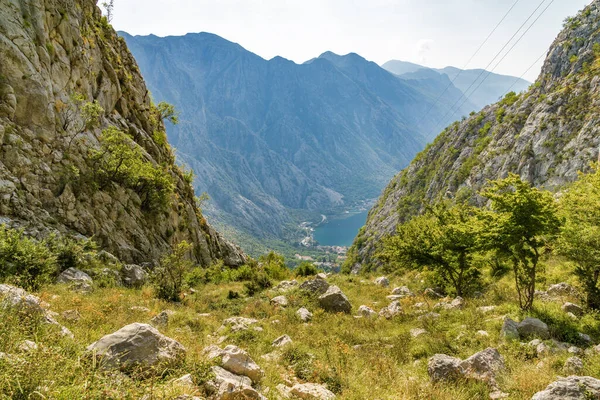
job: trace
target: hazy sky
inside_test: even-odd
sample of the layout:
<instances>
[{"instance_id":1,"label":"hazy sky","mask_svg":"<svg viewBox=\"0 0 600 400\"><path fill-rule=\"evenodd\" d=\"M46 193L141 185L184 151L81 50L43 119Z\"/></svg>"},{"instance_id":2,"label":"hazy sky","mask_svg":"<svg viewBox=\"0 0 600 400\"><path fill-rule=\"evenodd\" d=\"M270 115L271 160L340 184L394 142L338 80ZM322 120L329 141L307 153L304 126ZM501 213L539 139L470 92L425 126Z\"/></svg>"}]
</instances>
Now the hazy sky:
<instances>
[{"instance_id":1,"label":"hazy sky","mask_svg":"<svg viewBox=\"0 0 600 400\"><path fill-rule=\"evenodd\" d=\"M329 50L339 54L354 52L380 64L391 59L410 61L433 67L456 66L462 68L475 51L516 0L115 0L113 27L138 35L154 34L159 36L180 35L190 32L209 32L222 36L267 59L278 55L300 63ZM545 13L494 72L521 76L530 65L545 52L561 29L563 20L588 4L592 0L554 0ZM468 68L484 68L539 4L542 0L519 0L517 5ZM537 77L542 60L524 77L532 82ZM552 1L546 0L538 14Z\"/></svg>"}]
</instances>

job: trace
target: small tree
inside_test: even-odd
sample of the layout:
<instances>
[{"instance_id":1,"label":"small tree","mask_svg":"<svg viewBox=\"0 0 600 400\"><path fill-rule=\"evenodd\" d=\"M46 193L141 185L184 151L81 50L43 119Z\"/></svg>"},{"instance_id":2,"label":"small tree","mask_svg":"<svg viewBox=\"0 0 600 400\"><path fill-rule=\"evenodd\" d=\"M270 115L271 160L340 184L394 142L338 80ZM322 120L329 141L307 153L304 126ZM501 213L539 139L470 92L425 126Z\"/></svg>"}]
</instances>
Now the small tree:
<instances>
[{"instance_id":1,"label":"small tree","mask_svg":"<svg viewBox=\"0 0 600 400\"><path fill-rule=\"evenodd\" d=\"M398 226L396 234L385 239L383 249L377 256L383 261L404 269L417 269L430 268L448 286L455 290L458 295L462 295L478 282L480 274L479 270L473 260L474 255L478 252L477 236L478 226L475 209L463 204L452 206L446 203L442 203L403 224Z\"/></svg>"},{"instance_id":2,"label":"small tree","mask_svg":"<svg viewBox=\"0 0 600 400\"><path fill-rule=\"evenodd\" d=\"M547 191L540 190L521 180L517 174L510 174L507 178L490 182L481 194L491 200L491 209L481 214L481 218L485 228L483 232L483 241L486 247L496 252L497 256L508 259L512 263L520 307L524 310L531 309L534 298L537 269L545 247L549 244L550 238L558 232L560 225L560 221L557 215L557 207L551 194Z\"/></svg>"},{"instance_id":3,"label":"small tree","mask_svg":"<svg viewBox=\"0 0 600 400\"><path fill-rule=\"evenodd\" d=\"M154 270L153 277L153 283L157 297L164 300L176 302L180 300L180 296L184 288L186 274L193 269L193 262L186 257L191 250L193 246L184 240L174 247L171 254L167 255L162 258L159 266Z\"/></svg>"},{"instance_id":4,"label":"small tree","mask_svg":"<svg viewBox=\"0 0 600 400\"><path fill-rule=\"evenodd\" d=\"M557 246L558 252L574 262L576 266L574 271L585 290L587 307L600 309L600 290L598 283L600 272L600 172L597 164L593 173L580 175L579 179L571 185L565 193L559 198L560 213L564 220Z\"/></svg>"},{"instance_id":5,"label":"small tree","mask_svg":"<svg viewBox=\"0 0 600 400\"><path fill-rule=\"evenodd\" d=\"M162 101L156 107L158 113L159 119L163 121L167 120L173 124L176 125L179 121L178 117L178 113L173 105L166 102Z\"/></svg>"},{"instance_id":6,"label":"small tree","mask_svg":"<svg viewBox=\"0 0 600 400\"><path fill-rule=\"evenodd\" d=\"M104 8L106 13L106 17L108 22L111 23L113 18L114 4L114 0L109 0L104 2L103 1L102 5Z\"/></svg>"}]
</instances>

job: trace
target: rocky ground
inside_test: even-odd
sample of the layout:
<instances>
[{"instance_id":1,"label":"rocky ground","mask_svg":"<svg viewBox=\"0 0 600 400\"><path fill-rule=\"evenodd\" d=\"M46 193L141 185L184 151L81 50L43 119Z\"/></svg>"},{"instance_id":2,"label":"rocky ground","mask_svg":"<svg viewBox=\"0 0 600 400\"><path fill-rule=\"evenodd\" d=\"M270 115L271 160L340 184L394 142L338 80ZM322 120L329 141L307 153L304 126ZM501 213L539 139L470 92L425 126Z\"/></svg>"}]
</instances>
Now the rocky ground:
<instances>
[{"instance_id":1,"label":"rocky ground","mask_svg":"<svg viewBox=\"0 0 600 400\"><path fill-rule=\"evenodd\" d=\"M446 297L427 287L422 276L380 277L325 275L280 282L275 287L252 297L244 296L242 283L210 284L189 291L180 305L156 300L139 271L124 269L120 278L128 286L101 288L99 283L77 269L64 271L58 282L32 295L8 285L0 285L2 301L0 335L0 396L7 398L95 398L334 399L499 399L587 399L600 397L600 351L597 346L600 330L597 315L582 308L577 289L568 283L568 278L552 270L546 275L558 284L545 283L531 314L520 313L508 277L473 298Z\"/></svg>"}]
</instances>

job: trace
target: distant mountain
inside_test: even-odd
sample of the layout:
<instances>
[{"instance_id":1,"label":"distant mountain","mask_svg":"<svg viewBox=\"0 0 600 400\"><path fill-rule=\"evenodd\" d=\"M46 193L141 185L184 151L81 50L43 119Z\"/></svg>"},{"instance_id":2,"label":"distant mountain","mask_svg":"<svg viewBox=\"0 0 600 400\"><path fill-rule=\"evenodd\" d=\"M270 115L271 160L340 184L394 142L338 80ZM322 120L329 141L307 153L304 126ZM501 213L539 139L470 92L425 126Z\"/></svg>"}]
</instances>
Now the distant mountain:
<instances>
[{"instance_id":1,"label":"distant mountain","mask_svg":"<svg viewBox=\"0 0 600 400\"><path fill-rule=\"evenodd\" d=\"M432 121L419 121L431 106L441 85L438 81L420 80L410 81L401 79L355 54L343 56L327 53L306 63L299 65L280 57L266 60L223 38L209 33L189 34L179 37L133 36L122 33L137 61L155 100L172 102L181 113L179 125L168 128L169 139L177 150L179 158L192 168L197 176L195 184L197 192L207 191L212 199L206 213L213 219L255 236L281 238L303 218L314 213L323 213L377 196L396 171L406 165L428 140L420 133L431 131ZM431 116L439 116L461 93L453 87L432 110ZM465 107L456 117L468 113L473 108Z\"/></svg>"},{"instance_id":2,"label":"distant mountain","mask_svg":"<svg viewBox=\"0 0 600 400\"><path fill-rule=\"evenodd\" d=\"M525 80L511 76L496 74L480 69L463 70L453 67L447 67L440 69L430 68L407 62L396 60L391 60L382 65L382 68L405 79L431 79L434 72L448 77L458 89L465 93L469 90L469 94L482 82L481 86L473 93L469 95L469 101L475 105L478 110L499 100L509 89L518 92L526 90L532 83Z\"/></svg>"}]
</instances>

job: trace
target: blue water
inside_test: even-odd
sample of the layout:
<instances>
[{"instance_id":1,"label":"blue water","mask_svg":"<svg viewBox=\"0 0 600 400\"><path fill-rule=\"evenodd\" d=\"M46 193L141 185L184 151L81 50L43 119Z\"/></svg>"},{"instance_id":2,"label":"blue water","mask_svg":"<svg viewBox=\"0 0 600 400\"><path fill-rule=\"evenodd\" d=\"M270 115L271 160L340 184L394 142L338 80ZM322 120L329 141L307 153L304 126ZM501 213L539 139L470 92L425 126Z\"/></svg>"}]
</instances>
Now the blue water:
<instances>
[{"instance_id":1,"label":"blue water","mask_svg":"<svg viewBox=\"0 0 600 400\"><path fill-rule=\"evenodd\" d=\"M368 211L365 211L357 214L349 214L347 218L332 219L324 224L317 227L314 232L314 238L320 245L329 246L350 246L352 243L359 230L366 222Z\"/></svg>"}]
</instances>

